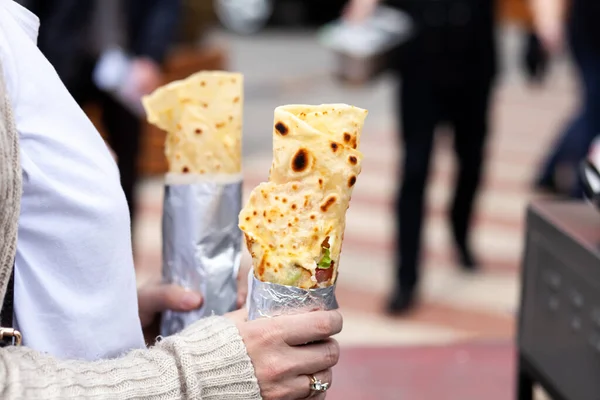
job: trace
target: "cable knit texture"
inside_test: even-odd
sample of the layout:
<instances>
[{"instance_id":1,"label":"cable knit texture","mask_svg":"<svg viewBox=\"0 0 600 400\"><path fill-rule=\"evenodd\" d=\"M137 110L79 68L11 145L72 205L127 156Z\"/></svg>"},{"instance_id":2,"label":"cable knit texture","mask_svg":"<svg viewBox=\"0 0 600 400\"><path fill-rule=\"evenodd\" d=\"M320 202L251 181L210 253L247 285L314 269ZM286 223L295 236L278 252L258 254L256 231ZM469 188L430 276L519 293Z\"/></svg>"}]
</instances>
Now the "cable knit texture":
<instances>
[{"instance_id":1,"label":"cable knit texture","mask_svg":"<svg viewBox=\"0 0 600 400\"><path fill-rule=\"evenodd\" d=\"M177 335L164 339L151 349L135 350L118 359L93 362L69 361L60 360L23 347L11 347L0 349L0 398L4 400L29 399L138 399L261 400L260 391L251 361L247 354L245 346L234 323L223 317L212 317L198 322ZM22 189L18 139L11 107L5 88L2 69L0 64L0 305L3 301L15 256L20 199Z\"/></svg>"}]
</instances>

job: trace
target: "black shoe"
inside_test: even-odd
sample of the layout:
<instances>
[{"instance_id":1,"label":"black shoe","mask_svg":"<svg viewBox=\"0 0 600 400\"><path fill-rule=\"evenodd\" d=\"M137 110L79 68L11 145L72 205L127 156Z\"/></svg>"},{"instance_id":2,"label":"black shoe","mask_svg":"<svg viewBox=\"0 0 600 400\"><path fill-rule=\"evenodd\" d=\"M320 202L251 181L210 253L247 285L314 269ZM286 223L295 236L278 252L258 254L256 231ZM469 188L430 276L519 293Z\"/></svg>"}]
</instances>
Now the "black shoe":
<instances>
[{"instance_id":1,"label":"black shoe","mask_svg":"<svg viewBox=\"0 0 600 400\"><path fill-rule=\"evenodd\" d=\"M413 309L415 304L414 294L414 290L404 290L396 289L392 294L386 308L387 313L395 315L403 314Z\"/></svg>"},{"instance_id":2,"label":"black shoe","mask_svg":"<svg viewBox=\"0 0 600 400\"><path fill-rule=\"evenodd\" d=\"M479 264L474 258L472 253L467 246L463 246L459 245L457 248L459 255L459 260L461 268L465 271L472 272L476 272L479 268Z\"/></svg>"}]
</instances>

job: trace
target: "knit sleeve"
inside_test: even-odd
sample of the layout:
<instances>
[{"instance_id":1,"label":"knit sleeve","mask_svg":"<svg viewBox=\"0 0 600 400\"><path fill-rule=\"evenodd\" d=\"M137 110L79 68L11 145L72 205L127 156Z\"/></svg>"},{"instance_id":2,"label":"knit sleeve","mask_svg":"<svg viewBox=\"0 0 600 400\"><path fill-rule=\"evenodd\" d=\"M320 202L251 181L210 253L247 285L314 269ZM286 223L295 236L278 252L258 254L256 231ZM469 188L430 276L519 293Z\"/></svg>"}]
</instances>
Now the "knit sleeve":
<instances>
[{"instance_id":1,"label":"knit sleeve","mask_svg":"<svg viewBox=\"0 0 600 400\"><path fill-rule=\"evenodd\" d=\"M235 325L225 317L211 317L198 322L177 335L164 339L149 350L135 350L120 358L96 362L62 361L23 347L11 347L0 349L0 398L5 400L28 399L147 399L252 400L261 400L260 391L248 353Z\"/></svg>"}]
</instances>

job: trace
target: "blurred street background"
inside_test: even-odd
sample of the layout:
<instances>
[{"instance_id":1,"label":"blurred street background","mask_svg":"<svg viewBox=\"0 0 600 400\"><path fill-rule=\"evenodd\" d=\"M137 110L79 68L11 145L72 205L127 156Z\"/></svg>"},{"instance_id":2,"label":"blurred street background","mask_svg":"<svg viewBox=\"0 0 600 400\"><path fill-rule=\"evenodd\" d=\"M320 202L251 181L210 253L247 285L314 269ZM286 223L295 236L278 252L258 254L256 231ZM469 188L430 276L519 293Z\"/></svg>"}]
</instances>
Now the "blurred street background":
<instances>
[{"instance_id":1,"label":"blurred street background","mask_svg":"<svg viewBox=\"0 0 600 400\"><path fill-rule=\"evenodd\" d=\"M504 0L506 8L497 18L499 72L491 99L489 136L484 159L481 195L477 197L470 240L477 262L478 270L458 254L448 217L457 171L452 132L441 125L435 138L426 197L420 283L401 293L415 295L416 304L399 301L390 305L390 294L398 294L395 197L404 172L401 167L404 157L399 124L397 94L404 75L387 72L370 79L339 79L340 71L349 65L319 41L322 25L340 17L345 1L280 1L265 27L237 34L216 18L213 2L188 0L181 24L182 36L161 61L164 72L163 83L188 76L198 70L225 69L243 73L245 81L244 125L244 196L267 178L271 162L273 111L277 106L293 103L346 103L370 110L359 147L365 160L348 210L337 294L346 323L339 337L343 353L328 400L506 400L515 398L515 334L519 304L521 263L525 233L524 216L531 199L547 195L534 190L546 156L580 104L580 89L567 51L551 58L542 84L535 84L524 68L525 51L532 38L531 17L524 8L525 0ZM161 223L165 161L163 153L165 134L146 124L141 128L140 151L117 154L122 161L128 157L138 164L137 196L127 196L137 210L134 222L134 247L137 272L141 283L161 276ZM99 105L82 104L104 135ZM557 192L561 181L554 182L555 167L547 178ZM460 6L453 22L468 20ZM389 311L403 311L410 305L410 311L393 317ZM250 256L245 252L243 263L251 266ZM469 122L482 115L467 113ZM485 132L471 132L473 140ZM460 104L450 104L451 110L461 109ZM537 64L544 62L538 52Z\"/></svg>"}]
</instances>

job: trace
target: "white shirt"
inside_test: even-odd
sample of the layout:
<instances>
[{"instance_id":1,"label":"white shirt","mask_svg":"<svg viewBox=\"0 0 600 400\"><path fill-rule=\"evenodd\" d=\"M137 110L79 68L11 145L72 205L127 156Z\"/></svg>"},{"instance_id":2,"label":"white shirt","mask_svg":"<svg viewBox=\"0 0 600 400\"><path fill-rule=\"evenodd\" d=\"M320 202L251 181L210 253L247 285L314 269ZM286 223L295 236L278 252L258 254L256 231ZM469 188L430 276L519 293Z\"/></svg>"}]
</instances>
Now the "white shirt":
<instances>
[{"instance_id":1,"label":"white shirt","mask_svg":"<svg viewBox=\"0 0 600 400\"><path fill-rule=\"evenodd\" d=\"M22 333L26 346L61 357L91 360L114 357L134 348L145 347L138 314L135 276L130 235L130 222L125 198L119 182L118 169L101 137L65 88L55 71L36 46L39 21L37 17L11 0L0 0L0 57L20 139L23 186L15 268L15 323Z\"/></svg>"}]
</instances>

